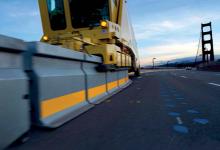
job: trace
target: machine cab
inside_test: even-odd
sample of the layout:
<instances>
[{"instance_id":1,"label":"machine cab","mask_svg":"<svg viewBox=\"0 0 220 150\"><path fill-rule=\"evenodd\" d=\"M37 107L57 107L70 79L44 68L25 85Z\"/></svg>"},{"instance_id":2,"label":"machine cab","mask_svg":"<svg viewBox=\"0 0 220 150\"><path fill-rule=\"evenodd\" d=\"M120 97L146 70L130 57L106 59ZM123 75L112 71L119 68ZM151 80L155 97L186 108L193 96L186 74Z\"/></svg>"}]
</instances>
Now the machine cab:
<instances>
[{"instance_id":1,"label":"machine cab","mask_svg":"<svg viewBox=\"0 0 220 150\"><path fill-rule=\"evenodd\" d=\"M43 41L47 41L51 39L59 37L61 40L60 35L69 34L79 32L83 32L80 34L84 34L84 37L92 36L92 39L100 39L111 38L109 34L114 34L114 37L120 38L120 27L117 23L118 14L119 8L119 0L39 0L41 14L44 33ZM91 35L91 31L97 32L93 34ZM93 36L95 34L96 37Z\"/></svg>"}]
</instances>

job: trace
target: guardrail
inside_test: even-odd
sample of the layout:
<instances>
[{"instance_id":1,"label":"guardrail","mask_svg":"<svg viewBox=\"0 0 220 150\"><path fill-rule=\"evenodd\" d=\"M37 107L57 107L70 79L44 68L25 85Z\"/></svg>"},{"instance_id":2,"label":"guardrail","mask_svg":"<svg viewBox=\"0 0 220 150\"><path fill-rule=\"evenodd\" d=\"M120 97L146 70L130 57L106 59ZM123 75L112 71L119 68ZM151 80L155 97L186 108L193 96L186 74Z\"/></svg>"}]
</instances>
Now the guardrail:
<instances>
[{"instance_id":1,"label":"guardrail","mask_svg":"<svg viewBox=\"0 0 220 150\"><path fill-rule=\"evenodd\" d=\"M24 43L23 41L14 39L8 37L0 36L0 98L2 109L0 115L0 119L5 121L0 121L0 140L1 138L0 148L6 146L15 140L30 129L30 124L48 128L56 128L98 104L130 84L131 82L128 78L128 70L123 70L115 72L97 72L95 68L99 64L103 62L100 57L88 55L80 52L72 51L67 49L38 42ZM10 137L8 139L4 137Z\"/></svg>"}]
</instances>

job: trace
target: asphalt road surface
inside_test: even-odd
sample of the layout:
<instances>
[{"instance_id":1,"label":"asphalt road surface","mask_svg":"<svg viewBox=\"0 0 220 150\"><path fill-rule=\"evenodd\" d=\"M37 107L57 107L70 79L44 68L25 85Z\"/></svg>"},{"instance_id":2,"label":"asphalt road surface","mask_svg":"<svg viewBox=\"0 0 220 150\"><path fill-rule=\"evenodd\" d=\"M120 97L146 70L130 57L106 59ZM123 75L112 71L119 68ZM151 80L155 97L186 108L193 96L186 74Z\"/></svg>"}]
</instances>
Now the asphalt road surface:
<instances>
[{"instance_id":1,"label":"asphalt road surface","mask_svg":"<svg viewBox=\"0 0 220 150\"><path fill-rule=\"evenodd\" d=\"M191 71L181 70L167 70L163 71L143 71L142 77L137 78L133 78L133 84L123 91L107 100L93 109L85 113L79 117L69 122L60 128L53 130L36 130L31 131L30 139L24 144L12 147L9 149L28 150L220 150L220 73L210 72Z\"/></svg>"}]
</instances>

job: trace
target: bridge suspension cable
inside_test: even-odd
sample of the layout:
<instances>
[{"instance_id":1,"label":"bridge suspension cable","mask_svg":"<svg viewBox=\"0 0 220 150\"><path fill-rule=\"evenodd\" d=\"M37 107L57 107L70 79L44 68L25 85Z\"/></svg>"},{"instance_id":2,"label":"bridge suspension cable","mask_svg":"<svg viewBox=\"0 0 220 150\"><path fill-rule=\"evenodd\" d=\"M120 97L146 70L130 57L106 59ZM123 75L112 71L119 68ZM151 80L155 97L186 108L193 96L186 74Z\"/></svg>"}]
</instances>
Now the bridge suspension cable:
<instances>
[{"instance_id":1,"label":"bridge suspension cable","mask_svg":"<svg viewBox=\"0 0 220 150\"><path fill-rule=\"evenodd\" d=\"M201 43L202 33L202 29L200 32L199 40L198 44L197 51L195 59L195 66L197 62L197 60L199 53Z\"/></svg>"}]
</instances>

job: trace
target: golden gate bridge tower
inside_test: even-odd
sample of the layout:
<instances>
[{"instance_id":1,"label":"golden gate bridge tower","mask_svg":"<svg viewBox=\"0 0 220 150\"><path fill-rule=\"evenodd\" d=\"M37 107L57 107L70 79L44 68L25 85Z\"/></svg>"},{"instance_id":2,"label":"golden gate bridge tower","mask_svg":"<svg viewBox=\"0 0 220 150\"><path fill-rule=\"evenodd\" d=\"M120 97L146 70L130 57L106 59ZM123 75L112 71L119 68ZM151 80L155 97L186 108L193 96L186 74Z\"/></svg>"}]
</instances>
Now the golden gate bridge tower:
<instances>
[{"instance_id":1,"label":"golden gate bridge tower","mask_svg":"<svg viewBox=\"0 0 220 150\"><path fill-rule=\"evenodd\" d=\"M213 41L212 28L212 24L210 21L209 23L203 24L201 24L201 30L202 46L202 53L203 59L202 59L204 63L207 63L211 61L214 61L214 54Z\"/></svg>"}]
</instances>

